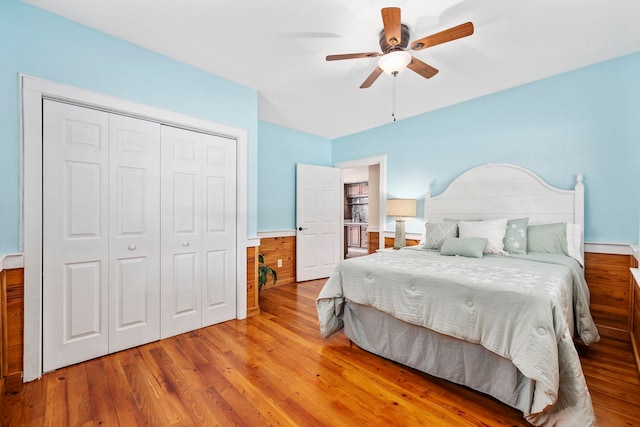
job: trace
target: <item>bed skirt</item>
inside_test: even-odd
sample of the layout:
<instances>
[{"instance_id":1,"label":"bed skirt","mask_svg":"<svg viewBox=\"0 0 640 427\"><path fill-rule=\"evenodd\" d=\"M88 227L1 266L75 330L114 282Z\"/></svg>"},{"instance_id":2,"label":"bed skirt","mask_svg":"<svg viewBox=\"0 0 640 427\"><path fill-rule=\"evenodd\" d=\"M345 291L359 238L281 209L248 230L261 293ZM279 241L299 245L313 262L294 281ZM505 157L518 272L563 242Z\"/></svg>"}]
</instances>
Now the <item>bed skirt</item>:
<instances>
[{"instance_id":1,"label":"bed skirt","mask_svg":"<svg viewBox=\"0 0 640 427\"><path fill-rule=\"evenodd\" d=\"M460 384L489 395L514 408L528 413L531 405L535 383L521 374L511 361L495 354L478 344L471 343L447 336L422 327L403 322L372 307L346 302L343 317L345 335L354 343L365 350L434 376Z\"/></svg>"}]
</instances>

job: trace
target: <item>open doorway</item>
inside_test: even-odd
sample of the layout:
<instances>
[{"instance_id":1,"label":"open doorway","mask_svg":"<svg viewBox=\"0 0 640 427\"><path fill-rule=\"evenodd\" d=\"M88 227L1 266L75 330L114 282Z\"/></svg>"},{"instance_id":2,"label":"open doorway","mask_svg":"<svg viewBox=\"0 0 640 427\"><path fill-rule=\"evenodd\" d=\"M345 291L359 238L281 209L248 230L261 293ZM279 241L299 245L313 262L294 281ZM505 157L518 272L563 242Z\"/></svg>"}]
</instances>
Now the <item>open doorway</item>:
<instances>
[{"instance_id":1,"label":"open doorway","mask_svg":"<svg viewBox=\"0 0 640 427\"><path fill-rule=\"evenodd\" d=\"M373 253L384 247L384 239L381 228L385 218L386 172L386 155L380 155L371 157L336 163L335 167L342 169L342 179L344 186L344 193L343 197L344 209L343 221L344 229L343 241L344 259Z\"/></svg>"},{"instance_id":2,"label":"open doorway","mask_svg":"<svg viewBox=\"0 0 640 427\"><path fill-rule=\"evenodd\" d=\"M344 197L343 196L344 224L344 259L351 258L367 255L369 253L368 246L369 206L369 166L363 166L363 167L343 169Z\"/></svg>"}]
</instances>

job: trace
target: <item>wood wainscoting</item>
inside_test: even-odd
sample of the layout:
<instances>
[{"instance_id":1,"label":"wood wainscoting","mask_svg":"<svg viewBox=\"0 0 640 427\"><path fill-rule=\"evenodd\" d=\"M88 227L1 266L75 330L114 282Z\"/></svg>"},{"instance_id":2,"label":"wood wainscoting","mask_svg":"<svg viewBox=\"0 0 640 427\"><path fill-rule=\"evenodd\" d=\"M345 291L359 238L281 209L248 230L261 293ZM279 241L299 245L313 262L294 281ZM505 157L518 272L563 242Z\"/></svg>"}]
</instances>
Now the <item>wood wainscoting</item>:
<instances>
[{"instance_id":1,"label":"wood wainscoting","mask_svg":"<svg viewBox=\"0 0 640 427\"><path fill-rule=\"evenodd\" d=\"M640 373L640 282L638 279L638 262L634 260L633 270L637 274L632 274L631 280L632 282L632 293L633 303L631 331L631 341L634 352L635 358L639 373Z\"/></svg>"},{"instance_id":2,"label":"wood wainscoting","mask_svg":"<svg viewBox=\"0 0 640 427\"><path fill-rule=\"evenodd\" d=\"M255 316L260 313L259 301L258 270L258 256L259 246L254 247L247 247L247 251L246 255L247 261L247 317Z\"/></svg>"},{"instance_id":3,"label":"wood wainscoting","mask_svg":"<svg viewBox=\"0 0 640 427\"><path fill-rule=\"evenodd\" d=\"M368 253L371 254L376 252L379 248L379 232L369 231L368 234Z\"/></svg>"},{"instance_id":4,"label":"wood wainscoting","mask_svg":"<svg viewBox=\"0 0 640 427\"><path fill-rule=\"evenodd\" d=\"M590 289L591 299L590 309L595 322L601 335L614 337L622 340L629 341L632 321L632 290L633 280L630 269L635 265L635 258L630 255L623 255L596 253L585 253L585 277Z\"/></svg>"},{"instance_id":5,"label":"wood wainscoting","mask_svg":"<svg viewBox=\"0 0 640 427\"><path fill-rule=\"evenodd\" d=\"M390 248L394 246L394 240L396 240L392 237L385 237L385 248ZM409 246L413 246L418 245L420 241L415 239L406 239L406 245Z\"/></svg>"},{"instance_id":6,"label":"wood wainscoting","mask_svg":"<svg viewBox=\"0 0 640 427\"><path fill-rule=\"evenodd\" d=\"M279 237L261 238L260 241L259 253L263 255L264 259L264 263L277 272L277 282L274 286L270 279L265 286L265 288L290 284L296 282L296 236L286 236L284 237ZM282 267L278 267L278 259L282 260Z\"/></svg>"},{"instance_id":7,"label":"wood wainscoting","mask_svg":"<svg viewBox=\"0 0 640 427\"><path fill-rule=\"evenodd\" d=\"M22 383L23 358L24 301L24 272L23 268L0 270L1 306L2 318L0 322L2 336L1 340L2 346L0 351L1 357L0 377L2 378L2 387L8 391L14 390L16 386Z\"/></svg>"}]
</instances>

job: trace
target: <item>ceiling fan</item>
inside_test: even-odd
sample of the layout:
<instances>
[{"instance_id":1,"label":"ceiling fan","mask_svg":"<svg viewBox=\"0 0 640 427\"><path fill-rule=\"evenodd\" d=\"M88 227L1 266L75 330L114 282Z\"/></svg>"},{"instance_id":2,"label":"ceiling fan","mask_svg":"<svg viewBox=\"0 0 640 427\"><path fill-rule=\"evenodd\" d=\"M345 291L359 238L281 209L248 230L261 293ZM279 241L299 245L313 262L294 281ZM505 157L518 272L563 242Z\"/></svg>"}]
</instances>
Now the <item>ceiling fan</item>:
<instances>
[{"instance_id":1,"label":"ceiling fan","mask_svg":"<svg viewBox=\"0 0 640 427\"><path fill-rule=\"evenodd\" d=\"M328 55L325 60L329 61L362 58L369 58L381 56L378 65L362 84L360 88L369 88L384 71L395 76L406 67L428 79L438 73L437 69L419 60L408 53L409 39L409 29L407 25L401 23L401 9L396 7L381 8L381 12L384 28L380 33L379 42L382 53L376 52L370 52L347 54ZM473 34L474 28L472 22L468 22L414 41L410 45L409 49L416 51L465 37Z\"/></svg>"}]
</instances>

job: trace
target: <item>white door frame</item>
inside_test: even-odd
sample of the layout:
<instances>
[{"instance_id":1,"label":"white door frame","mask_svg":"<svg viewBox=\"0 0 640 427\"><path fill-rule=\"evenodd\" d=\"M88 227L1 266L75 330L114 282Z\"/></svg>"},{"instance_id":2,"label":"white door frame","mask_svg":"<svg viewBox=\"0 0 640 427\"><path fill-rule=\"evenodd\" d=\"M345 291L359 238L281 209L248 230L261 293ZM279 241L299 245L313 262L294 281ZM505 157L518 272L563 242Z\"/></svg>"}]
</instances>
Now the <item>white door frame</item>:
<instances>
[{"instance_id":1,"label":"white door frame","mask_svg":"<svg viewBox=\"0 0 640 427\"><path fill-rule=\"evenodd\" d=\"M386 218L386 182L387 160L386 154L336 163L335 162L334 167L342 169L347 169L356 168L379 164L380 173L379 180L379 249L385 249L384 234L383 232ZM341 188L344 193L344 176L341 179ZM344 239L344 233L341 233L342 239ZM344 228L344 219L342 219L343 226ZM343 241L341 247L345 246ZM345 198L343 193L342 200Z\"/></svg>"},{"instance_id":2,"label":"white door frame","mask_svg":"<svg viewBox=\"0 0 640 427\"><path fill-rule=\"evenodd\" d=\"M25 75L19 73L20 133L20 185L21 191L20 242L24 258L24 333L23 382L34 380L42 376L42 147L42 99L47 98L183 128L232 138L237 141L237 196L236 213L237 217L236 236L237 263L236 288L237 295L236 314L238 319L246 318L247 305L246 292L247 204L247 130L233 127L134 102Z\"/></svg>"}]
</instances>

